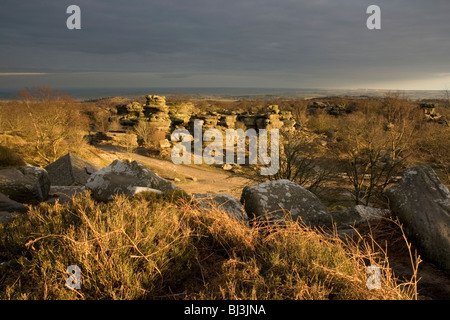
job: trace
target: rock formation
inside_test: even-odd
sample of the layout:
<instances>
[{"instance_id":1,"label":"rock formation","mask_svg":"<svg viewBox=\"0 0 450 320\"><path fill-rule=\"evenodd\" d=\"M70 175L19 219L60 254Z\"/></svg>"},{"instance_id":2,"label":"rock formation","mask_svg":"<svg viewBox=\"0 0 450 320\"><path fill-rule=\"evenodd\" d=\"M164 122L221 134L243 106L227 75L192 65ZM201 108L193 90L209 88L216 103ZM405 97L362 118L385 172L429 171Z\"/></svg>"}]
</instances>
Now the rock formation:
<instances>
[{"instance_id":1,"label":"rock formation","mask_svg":"<svg viewBox=\"0 0 450 320\"><path fill-rule=\"evenodd\" d=\"M280 111L278 105L268 105L265 111L260 113L234 112L228 110L224 110L220 112L210 112L196 113L194 105L191 103L166 104L166 100L164 96L152 95L147 95L145 105L135 102L125 105L121 105L117 106L117 112L121 125L129 127L133 127L141 120L150 122L154 127L167 133L177 128L183 127L193 133L194 121L201 121L203 131L210 129L217 129L225 132L226 129L235 129L238 121L244 125L243 130L252 129L258 130L263 129L278 129L292 131L296 128L296 123L290 111Z\"/></svg>"},{"instance_id":2,"label":"rock formation","mask_svg":"<svg viewBox=\"0 0 450 320\"><path fill-rule=\"evenodd\" d=\"M236 125L237 117L237 115L227 115L225 114L220 117L218 125L219 125L227 129L235 129Z\"/></svg>"},{"instance_id":3,"label":"rock formation","mask_svg":"<svg viewBox=\"0 0 450 320\"><path fill-rule=\"evenodd\" d=\"M420 106L424 112L425 118L427 121L434 122L441 124L448 124L447 120L440 114L436 112L436 104L432 103L424 103L420 105Z\"/></svg>"},{"instance_id":4,"label":"rock formation","mask_svg":"<svg viewBox=\"0 0 450 320\"><path fill-rule=\"evenodd\" d=\"M83 194L85 190L86 190L84 185L82 186L51 186L50 189L49 195L49 199L44 202L50 204L54 204L57 202L60 204L68 203L72 203L72 198Z\"/></svg>"},{"instance_id":5,"label":"rock formation","mask_svg":"<svg viewBox=\"0 0 450 320\"><path fill-rule=\"evenodd\" d=\"M187 103L173 104L169 106L169 111L168 113L171 120L171 125L173 129L179 125L186 125L189 121L194 110L194 106L191 102Z\"/></svg>"},{"instance_id":6,"label":"rock formation","mask_svg":"<svg viewBox=\"0 0 450 320\"><path fill-rule=\"evenodd\" d=\"M0 192L17 202L35 204L46 200L47 199L50 187L50 180L48 174L45 169L29 166L24 166L16 168L0 169Z\"/></svg>"},{"instance_id":7,"label":"rock formation","mask_svg":"<svg viewBox=\"0 0 450 320\"><path fill-rule=\"evenodd\" d=\"M50 180L52 186L72 186L76 185L80 186L84 186L89 178L91 174L100 169L100 167L96 165L69 153L54 162L45 167L45 170L48 172Z\"/></svg>"},{"instance_id":8,"label":"rock formation","mask_svg":"<svg viewBox=\"0 0 450 320\"><path fill-rule=\"evenodd\" d=\"M169 116L169 108L166 104L165 96L150 95L146 95L147 103L143 106L145 116L152 125L157 129L166 132L170 132L171 120Z\"/></svg>"},{"instance_id":9,"label":"rock formation","mask_svg":"<svg viewBox=\"0 0 450 320\"><path fill-rule=\"evenodd\" d=\"M288 180L278 180L266 182L256 185L248 186L243 189L240 201L243 205L250 219L254 217L259 218L266 219L270 221L283 221L286 214L290 215L293 220L299 220L309 226L332 226L332 221L331 216L327 209L315 195L301 186Z\"/></svg>"},{"instance_id":10,"label":"rock formation","mask_svg":"<svg viewBox=\"0 0 450 320\"><path fill-rule=\"evenodd\" d=\"M310 114L314 114L320 109L324 110L327 114L337 116L341 115L345 113L350 113L351 111L346 104L331 104L327 102L318 101L314 101L311 105L308 105L307 109Z\"/></svg>"},{"instance_id":11,"label":"rock formation","mask_svg":"<svg viewBox=\"0 0 450 320\"><path fill-rule=\"evenodd\" d=\"M193 194L194 201L201 207L208 209L214 208L218 208L225 211L229 216L238 220L243 221L247 221L248 217L246 213L242 204L236 198L231 195L227 194Z\"/></svg>"},{"instance_id":12,"label":"rock formation","mask_svg":"<svg viewBox=\"0 0 450 320\"><path fill-rule=\"evenodd\" d=\"M343 210L335 211L330 212L334 223L336 223L337 228L346 228L359 225L359 224L373 220L385 217L391 212L387 209L382 209L361 205L350 207Z\"/></svg>"},{"instance_id":13,"label":"rock formation","mask_svg":"<svg viewBox=\"0 0 450 320\"><path fill-rule=\"evenodd\" d=\"M406 171L403 175L399 184L388 189L386 193L389 199L392 212L397 216L404 226L405 233L422 252L423 255L450 272L450 193L446 186L442 184L436 174L430 167L424 166L419 166Z\"/></svg>"},{"instance_id":14,"label":"rock formation","mask_svg":"<svg viewBox=\"0 0 450 320\"><path fill-rule=\"evenodd\" d=\"M169 192L175 190L181 190L180 188L168 181L158 176L139 162L135 161L131 162L123 162L119 160L115 160L108 166L92 174L86 184L86 189L91 191L92 196L95 200L106 202L112 200L114 195L119 194L124 194L130 198L138 192L156 190L155 193L164 192Z\"/></svg>"},{"instance_id":15,"label":"rock formation","mask_svg":"<svg viewBox=\"0 0 450 320\"><path fill-rule=\"evenodd\" d=\"M0 194L0 223L3 223L10 219L14 214L19 213L26 213L28 209L27 208L27 207L22 204L11 199L5 195L1 193Z\"/></svg>"}]
</instances>

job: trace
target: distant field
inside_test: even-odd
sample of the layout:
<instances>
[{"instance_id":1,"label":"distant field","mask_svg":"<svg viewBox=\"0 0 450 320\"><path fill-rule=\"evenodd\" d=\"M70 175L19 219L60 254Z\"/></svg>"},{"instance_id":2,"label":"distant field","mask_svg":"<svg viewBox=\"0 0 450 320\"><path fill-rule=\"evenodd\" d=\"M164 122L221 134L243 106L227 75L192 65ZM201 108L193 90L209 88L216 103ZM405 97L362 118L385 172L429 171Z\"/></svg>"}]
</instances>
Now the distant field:
<instances>
[{"instance_id":1,"label":"distant field","mask_svg":"<svg viewBox=\"0 0 450 320\"><path fill-rule=\"evenodd\" d=\"M218 99L225 100L248 99L271 99L285 97L291 97L309 99L322 97L343 96L381 97L389 92L395 92L409 99L440 99L445 97L446 90L402 90L394 91L390 90L368 89L308 89L286 88L60 88L61 93L66 93L78 100L91 99L103 97L122 96L130 98L144 96L150 92L154 92L160 95L172 96L173 95L184 95L189 96L195 99ZM21 88L16 89L6 89L0 90L0 100L13 100L17 98L17 93Z\"/></svg>"}]
</instances>

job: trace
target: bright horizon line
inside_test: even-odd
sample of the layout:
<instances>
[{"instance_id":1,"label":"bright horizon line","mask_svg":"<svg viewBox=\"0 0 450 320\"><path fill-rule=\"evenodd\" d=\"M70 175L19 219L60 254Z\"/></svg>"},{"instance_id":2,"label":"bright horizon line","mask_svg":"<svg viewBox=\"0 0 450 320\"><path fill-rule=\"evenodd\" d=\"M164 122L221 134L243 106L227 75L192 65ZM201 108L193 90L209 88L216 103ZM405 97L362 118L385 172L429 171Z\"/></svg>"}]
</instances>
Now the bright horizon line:
<instances>
[{"instance_id":1,"label":"bright horizon line","mask_svg":"<svg viewBox=\"0 0 450 320\"><path fill-rule=\"evenodd\" d=\"M23 72L25 73L0 73L0 76L15 76L26 75L24 76L33 75L47 75L50 73L30 73L32 72L27 73Z\"/></svg>"}]
</instances>

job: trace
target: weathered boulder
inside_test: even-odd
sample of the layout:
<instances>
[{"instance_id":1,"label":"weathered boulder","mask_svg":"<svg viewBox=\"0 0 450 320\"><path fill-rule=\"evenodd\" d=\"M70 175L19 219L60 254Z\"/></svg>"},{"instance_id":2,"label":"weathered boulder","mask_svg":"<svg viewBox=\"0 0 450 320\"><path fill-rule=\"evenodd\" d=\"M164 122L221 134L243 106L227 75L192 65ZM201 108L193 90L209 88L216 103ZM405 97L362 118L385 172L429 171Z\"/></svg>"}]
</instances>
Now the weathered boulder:
<instances>
[{"instance_id":1,"label":"weathered boulder","mask_svg":"<svg viewBox=\"0 0 450 320\"><path fill-rule=\"evenodd\" d=\"M111 200L115 194L124 194L129 197L131 197L136 194L138 190L136 187L141 187L159 190L163 193L181 189L172 183L158 176L149 169L137 161L130 162L123 162L119 160L115 160L108 166L92 174L86 184L86 189L90 190L93 198L97 200L106 202ZM141 190L142 191L150 191L148 190Z\"/></svg>"},{"instance_id":2,"label":"weathered boulder","mask_svg":"<svg viewBox=\"0 0 450 320\"><path fill-rule=\"evenodd\" d=\"M27 207L22 204L10 199L10 198L1 193L0 194L0 223L4 223L6 222L16 214L19 213L26 213L28 209L27 208Z\"/></svg>"},{"instance_id":3,"label":"weathered boulder","mask_svg":"<svg viewBox=\"0 0 450 320\"><path fill-rule=\"evenodd\" d=\"M193 198L196 203L201 207L208 209L214 208L218 208L224 210L230 217L235 218L242 221L247 221L248 217L246 213L242 204L233 196L229 194L193 194Z\"/></svg>"},{"instance_id":4,"label":"weathered boulder","mask_svg":"<svg viewBox=\"0 0 450 320\"><path fill-rule=\"evenodd\" d=\"M11 213L16 212L23 213L27 212L27 207L22 204L15 201L11 199L5 195L4 194L0 193L0 211L5 212L9 212Z\"/></svg>"},{"instance_id":5,"label":"weathered boulder","mask_svg":"<svg viewBox=\"0 0 450 320\"><path fill-rule=\"evenodd\" d=\"M334 223L336 223L337 228L346 227L357 225L361 223L384 217L389 214L390 210L377 208L366 206L360 205L350 207L343 210L335 211L330 212Z\"/></svg>"},{"instance_id":6,"label":"weathered boulder","mask_svg":"<svg viewBox=\"0 0 450 320\"><path fill-rule=\"evenodd\" d=\"M395 186L388 189L385 193L389 199L392 212L396 215L403 224L405 233L408 237L418 248L421 251L422 255L441 267L450 273L450 194L448 188L442 184L436 174L430 167L424 166L419 166L405 171L400 182Z\"/></svg>"},{"instance_id":7,"label":"weathered boulder","mask_svg":"<svg viewBox=\"0 0 450 320\"><path fill-rule=\"evenodd\" d=\"M27 166L21 166L23 167L19 167L19 170L26 176L34 177L36 180L39 186L42 193L42 198L45 199L48 195L50 188L51 183L50 180L48 173L45 169L39 167Z\"/></svg>"},{"instance_id":8,"label":"weathered boulder","mask_svg":"<svg viewBox=\"0 0 450 320\"><path fill-rule=\"evenodd\" d=\"M46 170L38 167L26 166L15 168L0 169L0 192L6 195L11 199L17 202L35 204L46 200L50 189L50 180Z\"/></svg>"},{"instance_id":9,"label":"weathered boulder","mask_svg":"<svg viewBox=\"0 0 450 320\"><path fill-rule=\"evenodd\" d=\"M284 179L261 183L261 184L244 187L241 197L241 202L250 218L257 217L264 217L272 221L283 220L286 213L290 214L294 220L302 220L306 225L313 226L332 226L332 220L331 216L327 209L315 195L303 187L293 182Z\"/></svg>"},{"instance_id":10,"label":"weathered boulder","mask_svg":"<svg viewBox=\"0 0 450 320\"><path fill-rule=\"evenodd\" d=\"M78 157L68 153L54 162L46 166L45 168L48 173L52 186L84 186L91 174L100 169L100 167L96 165Z\"/></svg>"},{"instance_id":11,"label":"weathered boulder","mask_svg":"<svg viewBox=\"0 0 450 320\"><path fill-rule=\"evenodd\" d=\"M85 186L51 186L50 189L49 195L49 199L44 202L50 204L55 204L58 200L58 203L62 204L67 203L71 203L73 197L83 194L85 190Z\"/></svg>"}]
</instances>

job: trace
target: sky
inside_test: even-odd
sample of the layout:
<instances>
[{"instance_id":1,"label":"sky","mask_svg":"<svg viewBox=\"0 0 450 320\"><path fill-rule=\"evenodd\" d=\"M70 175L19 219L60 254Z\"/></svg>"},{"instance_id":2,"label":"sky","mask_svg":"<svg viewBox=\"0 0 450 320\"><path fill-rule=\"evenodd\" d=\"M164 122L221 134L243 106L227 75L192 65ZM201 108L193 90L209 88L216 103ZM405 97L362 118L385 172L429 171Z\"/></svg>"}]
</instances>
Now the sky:
<instances>
[{"instance_id":1,"label":"sky","mask_svg":"<svg viewBox=\"0 0 450 320\"><path fill-rule=\"evenodd\" d=\"M450 0L442 0L211 0L1 0L0 21L0 89L20 89L26 86L45 85L58 88L194 87L314 88L339 89L445 90L450 88ZM81 30L69 30L66 25L68 5L77 4L81 10ZM369 30L365 24L369 16L366 12L369 5L378 5L381 10L381 30Z\"/></svg>"}]
</instances>

